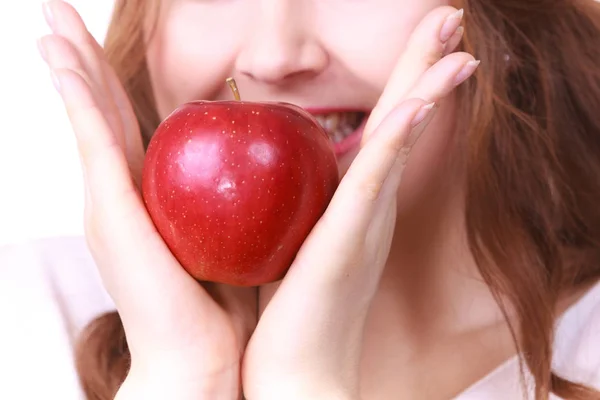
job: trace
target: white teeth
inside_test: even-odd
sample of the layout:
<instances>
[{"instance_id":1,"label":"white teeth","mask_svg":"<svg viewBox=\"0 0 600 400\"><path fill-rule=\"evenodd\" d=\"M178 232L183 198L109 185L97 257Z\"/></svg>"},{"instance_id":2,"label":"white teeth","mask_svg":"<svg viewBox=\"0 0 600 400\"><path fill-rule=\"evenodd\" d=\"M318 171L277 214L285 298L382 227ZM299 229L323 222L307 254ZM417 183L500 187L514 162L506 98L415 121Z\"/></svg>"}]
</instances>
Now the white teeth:
<instances>
[{"instance_id":1,"label":"white teeth","mask_svg":"<svg viewBox=\"0 0 600 400\"><path fill-rule=\"evenodd\" d=\"M341 118L340 114L336 113L335 114L331 114L325 118L325 122L323 126L328 132L333 132L337 129L340 122Z\"/></svg>"},{"instance_id":2,"label":"white teeth","mask_svg":"<svg viewBox=\"0 0 600 400\"><path fill-rule=\"evenodd\" d=\"M352 133L354 130L353 125L348 124L343 127L343 133L344 135L348 135Z\"/></svg>"},{"instance_id":3,"label":"white teeth","mask_svg":"<svg viewBox=\"0 0 600 400\"><path fill-rule=\"evenodd\" d=\"M361 114L353 112L349 112L347 113L333 113L325 115L316 115L315 118L328 133L334 143L340 142L354 131L357 127L361 120Z\"/></svg>"},{"instance_id":4,"label":"white teeth","mask_svg":"<svg viewBox=\"0 0 600 400\"><path fill-rule=\"evenodd\" d=\"M334 142L336 143L340 142L344 139L345 135L341 132L340 131L336 131L331 135Z\"/></svg>"}]
</instances>

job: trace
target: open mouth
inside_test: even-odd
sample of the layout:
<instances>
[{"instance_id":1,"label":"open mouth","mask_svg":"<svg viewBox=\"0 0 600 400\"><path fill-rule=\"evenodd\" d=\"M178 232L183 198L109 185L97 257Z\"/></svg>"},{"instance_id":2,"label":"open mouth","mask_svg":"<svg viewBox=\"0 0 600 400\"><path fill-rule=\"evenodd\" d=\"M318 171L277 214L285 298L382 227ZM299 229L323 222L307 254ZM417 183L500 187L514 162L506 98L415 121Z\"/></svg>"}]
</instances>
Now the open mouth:
<instances>
[{"instance_id":1,"label":"open mouth","mask_svg":"<svg viewBox=\"0 0 600 400\"><path fill-rule=\"evenodd\" d=\"M330 137L333 143L337 155L339 156L348 152L356 147L360 142L368 114L365 112L355 111L357 112L341 112L319 113L313 113L313 115Z\"/></svg>"}]
</instances>

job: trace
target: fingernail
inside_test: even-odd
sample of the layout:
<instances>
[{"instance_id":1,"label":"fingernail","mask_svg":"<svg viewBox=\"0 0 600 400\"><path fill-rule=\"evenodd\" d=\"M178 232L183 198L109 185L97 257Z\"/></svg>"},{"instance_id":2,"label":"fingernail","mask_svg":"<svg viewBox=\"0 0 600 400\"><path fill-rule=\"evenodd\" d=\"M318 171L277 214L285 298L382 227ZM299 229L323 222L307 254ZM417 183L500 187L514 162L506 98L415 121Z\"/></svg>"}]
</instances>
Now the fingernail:
<instances>
[{"instance_id":1,"label":"fingernail","mask_svg":"<svg viewBox=\"0 0 600 400\"><path fill-rule=\"evenodd\" d=\"M38 50L42 58L45 62L48 62L46 51L46 50L42 42L42 39L40 38L38 39L37 40L37 44Z\"/></svg>"},{"instance_id":2,"label":"fingernail","mask_svg":"<svg viewBox=\"0 0 600 400\"><path fill-rule=\"evenodd\" d=\"M48 1L44 1L42 6L43 10L43 12L46 22L51 29L54 30L54 19L52 11Z\"/></svg>"},{"instance_id":3,"label":"fingernail","mask_svg":"<svg viewBox=\"0 0 600 400\"><path fill-rule=\"evenodd\" d=\"M464 15L464 11L461 7L461 9L447 17L447 18L442 27L440 31L440 41L443 43L447 42L454 34L460 25Z\"/></svg>"},{"instance_id":4,"label":"fingernail","mask_svg":"<svg viewBox=\"0 0 600 400\"><path fill-rule=\"evenodd\" d=\"M457 38L461 38L462 39L463 34L464 36L464 27L462 26L458 26L457 28L449 40L449 41L455 37Z\"/></svg>"},{"instance_id":5,"label":"fingernail","mask_svg":"<svg viewBox=\"0 0 600 400\"><path fill-rule=\"evenodd\" d=\"M51 70L50 73L53 84L56 90L60 93L61 89L61 85L57 75L55 72L56 71Z\"/></svg>"},{"instance_id":6,"label":"fingernail","mask_svg":"<svg viewBox=\"0 0 600 400\"><path fill-rule=\"evenodd\" d=\"M473 60L475 61L471 61L467 62L460 72L456 75L455 80L455 85L459 85L472 75L479 65L481 61L479 60Z\"/></svg>"},{"instance_id":7,"label":"fingernail","mask_svg":"<svg viewBox=\"0 0 600 400\"><path fill-rule=\"evenodd\" d=\"M422 122L423 122L430 112L434 107L436 103L432 102L422 107L417 114L416 114L411 123L412 127L414 127L418 125Z\"/></svg>"},{"instance_id":8,"label":"fingernail","mask_svg":"<svg viewBox=\"0 0 600 400\"><path fill-rule=\"evenodd\" d=\"M462 37L464 33L464 28L463 26L459 26L456 30L455 32L447 42L443 44L443 54L446 55L455 50L462 40ZM452 45L453 47L449 47L447 46Z\"/></svg>"}]
</instances>

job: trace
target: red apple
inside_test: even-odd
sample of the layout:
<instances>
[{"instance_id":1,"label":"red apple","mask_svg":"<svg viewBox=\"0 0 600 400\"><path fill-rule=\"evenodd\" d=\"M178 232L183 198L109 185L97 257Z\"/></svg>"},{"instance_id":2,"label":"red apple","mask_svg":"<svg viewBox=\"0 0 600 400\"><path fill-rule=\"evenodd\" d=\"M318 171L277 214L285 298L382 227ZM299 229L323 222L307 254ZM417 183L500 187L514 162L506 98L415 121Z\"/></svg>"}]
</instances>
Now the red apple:
<instances>
[{"instance_id":1,"label":"red apple","mask_svg":"<svg viewBox=\"0 0 600 400\"><path fill-rule=\"evenodd\" d=\"M261 103L240 101L234 81L228 80L237 99L230 101L196 101L182 105L161 123L149 144L144 164L142 190L146 207L158 231L174 255L190 275L199 280L242 286L255 286L279 280L284 276L303 242L327 207L339 182L338 170L333 146L327 134L313 116L297 106L285 103Z\"/></svg>"}]
</instances>

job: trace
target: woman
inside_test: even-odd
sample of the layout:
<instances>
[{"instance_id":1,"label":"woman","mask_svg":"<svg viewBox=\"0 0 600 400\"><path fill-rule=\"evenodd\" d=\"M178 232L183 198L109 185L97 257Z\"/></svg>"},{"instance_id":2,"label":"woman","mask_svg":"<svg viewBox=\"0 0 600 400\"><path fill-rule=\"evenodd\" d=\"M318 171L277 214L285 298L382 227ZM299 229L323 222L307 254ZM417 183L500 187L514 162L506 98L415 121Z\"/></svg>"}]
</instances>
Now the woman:
<instances>
[{"instance_id":1,"label":"woman","mask_svg":"<svg viewBox=\"0 0 600 400\"><path fill-rule=\"evenodd\" d=\"M45 14L53 32L39 43L75 130L86 182L86 239L98 269L118 311L93 320L78 344L77 362L88 398L198 399L309 399L398 399L549 398L550 393L569 399L600 399L600 350L590 334L600 326L600 142L600 6L592 1L563 0L531 1L516 0L410 1L406 0L118 1L103 51L91 37L74 9L59 0L46 3ZM183 271L153 227L137 189L145 147L158 123L181 103L200 98L218 100L231 98L224 81L234 76L245 100L294 102L325 119L349 120L357 109L367 115L351 134L340 137L340 124L325 123L334 140L342 179L333 201L304 244L284 281L254 289L197 283Z\"/></svg>"}]
</instances>

